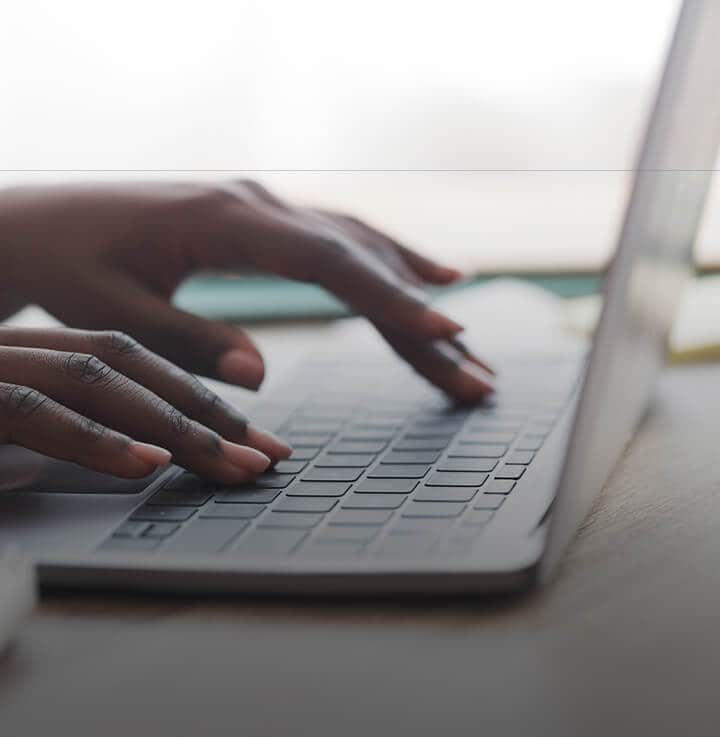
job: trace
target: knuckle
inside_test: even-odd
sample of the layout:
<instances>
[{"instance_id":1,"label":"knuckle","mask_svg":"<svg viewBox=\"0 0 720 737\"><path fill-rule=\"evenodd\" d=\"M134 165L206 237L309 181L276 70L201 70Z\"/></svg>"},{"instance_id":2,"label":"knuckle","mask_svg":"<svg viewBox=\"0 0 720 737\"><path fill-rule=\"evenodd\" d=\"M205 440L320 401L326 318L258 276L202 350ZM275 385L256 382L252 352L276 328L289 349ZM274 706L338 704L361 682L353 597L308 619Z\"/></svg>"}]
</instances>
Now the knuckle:
<instances>
[{"instance_id":1,"label":"knuckle","mask_svg":"<svg viewBox=\"0 0 720 737\"><path fill-rule=\"evenodd\" d=\"M222 400L217 394L206 387L199 381L193 377L191 380L191 390L193 394L193 402L199 412L210 415L216 412L222 405Z\"/></svg>"},{"instance_id":2,"label":"knuckle","mask_svg":"<svg viewBox=\"0 0 720 737\"><path fill-rule=\"evenodd\" d=\"M222 454L221 439L217 433L203 428L203 446L208 454L214 456L219 456Z\"/></svg>"},{"instance_id":3,"label":"knuckle","mask_svg":"<svg viewBox=\"0 0 720 737\"><path fill-rule=\"evenodd\" d=\"M319 233L314 240L314 247L310 257L303 260L304 273L301 275L304 280L322 285L330 284L336 281L338 275L341 275L351 269L356 262L355 250L347 240L331 233Z\"/></svg>"},{"instance_id":4,"label":"knuckle","mask_svg":"<svg viewBox=\"0 0 720 737\"><path fill-rule=\"evenodd\" d=\"M168 422L173 433L179 436L186 436L190 432L191 424L190 420L180 411L174 407L170 406L167 411L167 416Z\"/></svg>"},{"instance_id":5,"label":"knuckle","mask_svg":"<svg viewBox=\"0 0 720 737\"><path fill-rule=\"evenodd\" d=\"M236 204L239 200L238 195L231 186L220 183L203 184L195 199L201 209L207 209L212 211Z\"/></svg>"},{"instance_id":6,"label":"knuckle","mask_svg":"<svg viewBox=\"0 0 720 737\"><path fill-rule=\"evenodd\" d=\"M98 423L89 418L80 416L77 421L77 431L81 440L86 442L95 443L101 440L105 434L106 428Z\"/></svg>"},{"instance_id":7,"label":"knuckle","mask_svg":"<svg viewBox=\"0 0 720 737\"><path fill-rule=\"evenodd\" d=\"M48 401L47 397L35 389L18 385L4 384L0 384L0 410L7 420L13 422L25 420L29 418L39 410Z\"/></svg>"},{"instance_id":8,"label":"knuckle","mask_svg":"<svg viewBox=\"0 0 720 737\"><path fill-rule=\"evenodd\" d=\"M344 259L354 257L354 249L351 245L348 240L332 233L322 233L317 235L317 246L321 253L326 257L333 259Z\"/></svg>"},{"instance_id":9,"label":"knuckle","mask_svg":"<svg viewBox=\"0 0 720 737\"><path fill-rule=\"evenodd\" d=\"M91 339L94 345L98 346L102 350L110 354L119 355L126 355L134 353L140 350L141 346L135 339L123 332L114 331L103 331L91 333Z\"/></svg>"},{"instance_id":10,"label":"knuckle","mask_svg":"<svg viewBox=\"0 0 720 737\"><path fill-rule=\"evenodd\" d=\"M106 385L112 382L116 375L113 369L94 355L79 353L71 353L65 359L65 370L68 376L85 384L95 384Z\"/></svg>"}]
</instances>

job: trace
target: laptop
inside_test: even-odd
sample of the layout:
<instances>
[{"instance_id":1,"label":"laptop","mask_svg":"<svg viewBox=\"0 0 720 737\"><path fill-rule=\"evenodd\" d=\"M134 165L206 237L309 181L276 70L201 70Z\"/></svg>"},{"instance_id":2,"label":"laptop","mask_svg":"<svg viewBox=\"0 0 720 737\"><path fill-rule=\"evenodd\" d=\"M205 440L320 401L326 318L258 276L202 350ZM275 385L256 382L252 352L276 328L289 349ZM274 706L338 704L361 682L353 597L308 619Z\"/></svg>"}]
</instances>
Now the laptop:
<instances>
[{"instance_id":1,"label":"laptop","mask_svg":"<svg viewBox=\"0 0 720 737\"><path fill-rule=\"evenodd\" d=\"M635 172L632 191L605 288L604 308L589 354L543 353L501 359L500 388L492 400L474 407L454 407L397 361L385 357L354 359L339 341L343 353L303 368L253 414L293 442L295 454L249 485L222 488L173 467L139 483L105 476L41 457L23 482L20 450L6 449L0 457L9 482L0 495L0 537L34 558L43 585L183 592L349 595L465 595L523 591L547 581L644 415L663 361L667 334L691 266L691 253L720 140L720 52L720 5L714 0L687 0L682 7Z\"/></svg>"}]
</instances>

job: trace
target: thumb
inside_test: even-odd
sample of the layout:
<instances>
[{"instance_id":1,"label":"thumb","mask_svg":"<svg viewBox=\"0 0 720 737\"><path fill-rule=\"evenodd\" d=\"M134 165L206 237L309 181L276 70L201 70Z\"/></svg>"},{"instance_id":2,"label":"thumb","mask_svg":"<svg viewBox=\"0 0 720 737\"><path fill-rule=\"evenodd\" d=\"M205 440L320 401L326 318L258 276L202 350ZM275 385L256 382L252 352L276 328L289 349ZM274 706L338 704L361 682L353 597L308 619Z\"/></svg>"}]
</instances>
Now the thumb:
<instances>
[{"instance_id":1,"label":"thumb","mask_svg":"<svg viewBox=\"0 0 720 737\"><path fill-rule=\"evenodd\" d=\"M179 309L161 297L132 282L126 281L103 296L101 311L102 327L118 329L126 332L150 349L190 372L257 390L264 379L265 369L260 352L245 332L234 326L202 318Z\"/></svg>"}]
</instances>

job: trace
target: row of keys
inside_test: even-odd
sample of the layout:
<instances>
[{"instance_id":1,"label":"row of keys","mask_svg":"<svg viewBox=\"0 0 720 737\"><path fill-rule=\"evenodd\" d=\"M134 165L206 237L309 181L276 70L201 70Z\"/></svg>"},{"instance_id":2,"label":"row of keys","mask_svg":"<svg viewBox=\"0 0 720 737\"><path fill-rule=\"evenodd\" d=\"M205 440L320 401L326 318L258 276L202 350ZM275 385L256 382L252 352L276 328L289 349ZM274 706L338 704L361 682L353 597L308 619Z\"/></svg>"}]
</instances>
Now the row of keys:
<instances>
[{"instance_id":1,"label":"row of keys","mask_svg":"<svg viewBox=\"0 0 720 737\"><path fill-rule=\"evenodd\" d=\"M183 535L165 545L163 550L171 554L214 554L222 552L250 527L250 519L257 516L261 511L242 504L243 511L234 516L214 517L211 509L203 509L197 518L183 530ZM373 540L393 515L393 511L383 507L382 500L371 500L367 496L363 499L381 508L356 507L350 499L329 521L314 540L313 544L338 543L350 542L365 545ZM311 530L319 525L324 514L307 511L296 511L281 505L266 513L255 528L254 540L266 537L276 542L272 545L276 552L290 553ZM128 550L148 551L156 549L162 541L178 530L181 525L149 520L156 514L140 511L121 527L102 548L108 550ZM438 534L447 522L453 520L465 512L469 505L462 503L433 503L410 502L402 511L390 530L390 534L429 533ZM489 505L482 502L475 504L463 518L462 524L474 526L487 524L499 503ZM195 510L166 508L161 511L173 518L195 514ZM280 552L277 542L281 539L292 540L294 544ZM273 530L291 530L297 534L288 536Z\"/></svg>"}]
</instances>

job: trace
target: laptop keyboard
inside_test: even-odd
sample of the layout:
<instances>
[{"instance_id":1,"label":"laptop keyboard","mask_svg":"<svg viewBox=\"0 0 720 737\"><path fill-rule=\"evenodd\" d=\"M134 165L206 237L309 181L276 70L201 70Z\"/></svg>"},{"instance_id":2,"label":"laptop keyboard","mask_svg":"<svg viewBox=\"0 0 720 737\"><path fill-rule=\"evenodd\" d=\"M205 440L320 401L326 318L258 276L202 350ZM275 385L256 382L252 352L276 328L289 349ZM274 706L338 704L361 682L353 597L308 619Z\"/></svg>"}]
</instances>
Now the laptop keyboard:
<instances>
[{"instance_id":1,"label":"laptop keyboard","mask_svg":"<svg viewBox=\"0 0 720 737\"><path fill-rule=\"evenodd\" d=\"M293 455L250 483L233 487L221 486L185 472L171 479L128 517L99 548L105 551L152 553L163 556L212 555L256 557L309 556L336 559L340 556L411 557L433 554L465 554L492 521L524 475L556 423L574 387L579 365L574 361L517 362L503 369L500 390L490 403L471 408L451 407L436 393L403 371L384 368L320 364L309 367L285 393L294 400L281 408L286 417L277 430L295 447Z\"/></svg>"}]
</instances>

